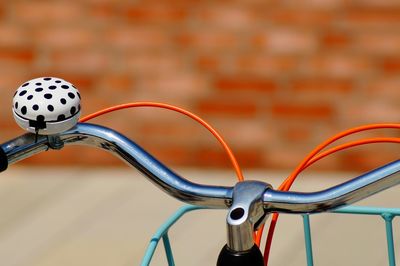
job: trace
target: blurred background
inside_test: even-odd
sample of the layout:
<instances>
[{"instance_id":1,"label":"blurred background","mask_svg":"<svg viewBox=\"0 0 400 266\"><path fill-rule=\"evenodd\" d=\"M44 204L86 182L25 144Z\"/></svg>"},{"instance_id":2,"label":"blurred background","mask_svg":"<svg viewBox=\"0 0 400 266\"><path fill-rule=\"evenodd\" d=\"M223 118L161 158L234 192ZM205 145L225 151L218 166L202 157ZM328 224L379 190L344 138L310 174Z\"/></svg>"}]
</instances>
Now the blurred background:
<instances>
[{"instance_id":1,"label":"blurred background","mask_svg":"<svg viewBox=\"0 0 400 266\"><path fill-rule=\"evenodd\" d=\"M399 122L400 106L400 2L396 0L279 0L193 1L174 0L122 1L114 0L47 1L4 1L0 2L0 137L2 142L24 133L14 122L11 110L12 97L16 89L27 80L42 76L57 76L73 83L81 91L83 115L117 104L138 101L153 101L164 102L185 108L204 118L222 134L230 145L249 179L260 179L277 186L305 155L325 139L345 129L369 123ZM5 266L82 265L138 265L150 238L160 224L181 204L165 195L122 163L105 152L82 147L68 147L62 150L44 153L19 163L0 177L0 262ZM116 129L134 140L160 160L196 182L232 185L235 181L228 159L219 145L205 129L186 118L169 111L145 108L120 111L91 121ZM382 219L347 218L322 215L312 219L317 265L383 265L387 262ZM179 222L173 237L178 265L214 265L220 248L225 241L225 212L210 212L191 215ZM330 186L399 157L399 148L392 144L375 144L342 152L323 160L313 167L304 180L295 184L294 190L313 191ZM270 265L305 265L305 260L300 217L284 215L277 231ZM399 191L395 189L360 204L397 207ZM400 137L397 130L380 131L361 134L348 140L374 136ZM160 250L153 265L167 265Z\"/></svg>"},{"instance_id":2,"label":"blurred background","mask_svg":"<svg viewBox=\"0 0 400 266\"><path fill-rule=\"evenodd\" d=\"M26 80L40 76L57 76L73 82L83 96L83 115L113 105L127 102L148 100L165 102L183 107L201 116L218 129L232 147L242 166L246 168L275 169L292 169L308 151L325 139L347 128L374 122L398 122L400 110L400 3L393 0L376 1L372 0L345 1L335 0L281 1L129 1L86 0L82 1L0 1L0 87L1 91L0 136L3 140L22 133L13 120L11 112L11 101L14 91ZM124 111L93 121L116 129L131 137L167 164L177 166L227 168L229 164L222 150L205 130L191 121L168 111L146 109ZM397 156L399 152L391 145L377 144L364 149L341 153L318 164L319 170L365 170ZM77 159L74 148L68 148L61 153L39 156L25 162L33 164L99 165L123 165L107 154L79 149L85 155ZM385 132L385 136L393 136L393 132Z\"/></svg>"}]
</instances>

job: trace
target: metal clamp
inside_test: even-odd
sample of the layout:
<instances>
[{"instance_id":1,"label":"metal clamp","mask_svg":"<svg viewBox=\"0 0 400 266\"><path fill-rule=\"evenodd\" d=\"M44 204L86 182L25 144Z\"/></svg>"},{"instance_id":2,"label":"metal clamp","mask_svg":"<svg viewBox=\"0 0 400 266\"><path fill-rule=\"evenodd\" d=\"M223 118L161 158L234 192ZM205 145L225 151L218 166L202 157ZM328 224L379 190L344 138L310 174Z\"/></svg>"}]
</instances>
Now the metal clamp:
<instances>
[{"instance_id":1,"label":"metal clamp","mask_svg":"<svg viewBox=\"0 0 400 266\"><path fill-rule=\"evenodd\" d=\"M56 150L59 150L63 148L64 147L64 143L58 135L49 135L47 136L48 140L48 144L49 148Z\"/></svg>"},{"instance_id":2,"label":"metal clamp","mask_svg":"<svg viewBox=\"0 0 400 266\"><path fill-rule=\"evenodd\" d=\"M263 204L263 198L264 192L268 189L273 187L269 184L257 181L244 181L236 184L233 190L233 202L228 213L227 220L227 231L228 237L227 246L234 251L241 252L250 250L254 245L253 232L266 218L266 214Z\"/></svg>"}]
</instances>

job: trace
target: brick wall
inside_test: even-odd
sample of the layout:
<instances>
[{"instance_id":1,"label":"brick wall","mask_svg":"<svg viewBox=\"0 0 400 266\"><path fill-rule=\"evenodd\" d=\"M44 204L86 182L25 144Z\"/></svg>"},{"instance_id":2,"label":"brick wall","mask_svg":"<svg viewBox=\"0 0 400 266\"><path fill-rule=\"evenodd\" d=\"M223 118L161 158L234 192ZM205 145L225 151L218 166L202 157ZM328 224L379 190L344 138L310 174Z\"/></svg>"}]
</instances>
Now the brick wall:
<instances>
[{"instance_id":1,"label":"brick wall","mask_svg":"<svg viewBox=\"0 0 400 266\"><path fill-rule=\"evenodd\" d=\"M13 120L10 108L13 91L24 81L37 76L58 76L75 83L83 96L83 113L87 114L104 107L129 101L150 100L166 102L184 107L205 118L223 134L245 168L292 169L310 149L326 138L344 129L367 123L382 122L399 122L400 106L400 3L394 0L320 1L243 1L136 1L85 0L81 1L0 1L0 87L1 91L0 136L3 141L22 133ZM229 163L218 145L205 130L185 118L167 111L145 109L124 111L94 121L114 128L131 137L166 163L176 166L227 167ZM318 169L355 170L366 169L399 157L399 148L394 145L381 144L341 153L320 163ZM96 152L87 148L68 148L60 152L54 152L37 156L24 163L60 164L123 165L104 152ZM381 131L376 134L367 133L361 136L400 136L397 131Z\"/></svg>"}]
</instances>

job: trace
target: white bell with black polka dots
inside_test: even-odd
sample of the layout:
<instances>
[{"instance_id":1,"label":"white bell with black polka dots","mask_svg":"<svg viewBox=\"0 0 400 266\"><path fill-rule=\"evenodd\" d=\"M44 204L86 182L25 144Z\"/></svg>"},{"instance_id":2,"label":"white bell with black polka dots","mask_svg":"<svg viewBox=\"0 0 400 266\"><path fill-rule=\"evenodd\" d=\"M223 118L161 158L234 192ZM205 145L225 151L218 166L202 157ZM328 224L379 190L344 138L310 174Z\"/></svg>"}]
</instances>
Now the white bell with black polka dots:
<instances>
[{"instance_id":1,"label":"white bell with black polka dots","mask_svg":"<svg viewBox=\"0 0 400 266\"><path fill-rule=\"evenodd\" d=\"M80 96L79 92L74 85L62 79L54 77L43 77L30 80L26 82L18 88L14 95L13 102L13 115L18 125L29 132L47 135L60 133L69 129L76 125L79 119L80 113Z\"/></svg>"}]
</instances>

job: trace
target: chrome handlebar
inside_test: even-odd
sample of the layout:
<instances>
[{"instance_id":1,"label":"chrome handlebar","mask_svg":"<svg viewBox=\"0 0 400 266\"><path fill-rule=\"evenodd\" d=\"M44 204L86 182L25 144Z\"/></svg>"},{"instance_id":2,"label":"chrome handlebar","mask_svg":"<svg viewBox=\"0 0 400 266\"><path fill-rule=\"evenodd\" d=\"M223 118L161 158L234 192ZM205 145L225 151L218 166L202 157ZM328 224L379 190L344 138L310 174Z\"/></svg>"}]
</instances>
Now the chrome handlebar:
<instances>
[{"instance_id":1,"label":"chrome handlebar","mask_svg":"<svg viewBox=\"0 0 400 266\"><path fill-rule=\"evenodd\" d=\"M45 136L28 133L1 145L4 154L8 164L12 164L38 153L52 149L60 149L65 145L86 145L101 148L112 153L140 171L152 182L161 189L175 198L188 203L207 207L228 208L232 204L234 187L202 185L191 182L175 173L157 160L135 143L121 134L111 129L96 125L84 123L80 123L68 131L55 135ZM263 205L267 212L300 213L310 213L328 211L338 207L352 203L400 183L400 159L344 183L322 191L309 193L276 191L266 184L266 189L263 196Z\"/></svg>"}]
</instances>

